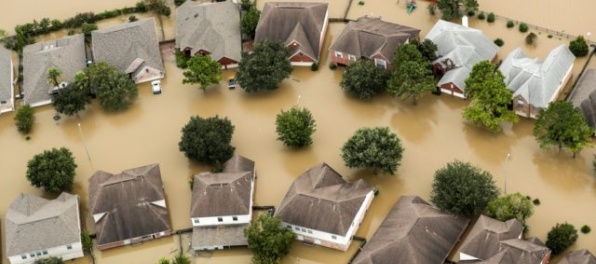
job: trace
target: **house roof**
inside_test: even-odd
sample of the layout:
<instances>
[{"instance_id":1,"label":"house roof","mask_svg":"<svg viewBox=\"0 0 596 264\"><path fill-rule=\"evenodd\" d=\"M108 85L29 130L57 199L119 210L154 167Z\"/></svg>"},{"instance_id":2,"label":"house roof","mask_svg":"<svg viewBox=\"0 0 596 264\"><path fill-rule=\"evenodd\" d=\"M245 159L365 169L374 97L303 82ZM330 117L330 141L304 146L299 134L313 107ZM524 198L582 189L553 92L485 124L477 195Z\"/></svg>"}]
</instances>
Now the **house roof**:
<instances>
[{"instance_id":1,"label":"house roof","mask_svg":"<svg viewBox=\"0 0 596 264\"><path fill-rule=\"evenodd\" d=\"M465 80L468 76L473 66L477 63L484 60L491 60L496 56L498 48L494 42L485 36L481 30L475 29L442 20L438 20L425 38L429 39L437 45L437 53L438 57L432 64L440 63L445 64L447 59L454 63L455 69L462 68L457 75L445 76L442 78L451 78L451 82L457 83L458 87L465 90ZM438 83L447 83L448 81L441 79Z\"/></svg>"},{"instance_id":2,"label":"house roof","mask_svg":"<svg viewBox=\"0 0 596 264\"><path fill-rule=\"evenodd\" d=\"M419 29L383 21L379 18L361 17L358 20L349 22L342 32L333 43L329 49L333 51L339 51L345 53L354 55L358 57L370 57L376 54L380 54L387 59L391 61L398 46L403 44L410 39L417 37L421 33Z\"/></svg>"},{"instance_id":3,"label":"house roof","mask_svg":"<svg viewBox=\"0 0 596 264\"><path fill-rule=\"evenodd\" d=\"M208 51L213 59L217 61L224 57L237 61L241 61L241 43L240 20L240 12L237 4L228 1L222 2L198 4L193 1L187 1L176 9L176 47L181 49L190 48L194 52L201 50Z\"/></svg>"},{"instance_id":4,"label":"house roof","mask_svg":"<svg viewBox=\"0 0 596 264\"><path fill-rule=\"evenodd\" d=\"M377 264L392 263L407 263L412 264L443 263L454 246L464 231L469 221L468 219L442 212L417 196L402 196L395 204L378 229L354 260L353 264L373 263Z\"/></svg>"},{"instance_id":5,"label":"house roof","mask_svg":"<svg viewBox=\"0 0 596 264\"><path fill-rule=\"evenodd\" d=\"M276 213L277 216L281 217L283 222L294 225L342 236L346 235L358 211L361 207L367 194L374 190L361 179L353 183L349 183L343 180L341 175L325 163L321 163L310 168L295 180L290 187L279 208Z\"/></svg>"},{"instance_id":6,"label":"house roof","mask_svg":"<svg viewBox=\"0 0 596 264\"><path fill-rule=\"evenodd\" d=\"M36 43L25 46L23 50L23 85L24 101L26 104L35 105L52 99L49 90L54 87L48 83L48 69L53 66L57 68L62 72L61 79L65 81L72 81L77 71L83 70L86 66L86 60L84 38L83 34L79 34L59 39Z\"/></svg>"},{"instance_id":7,"label":"house roof","mask_svg":"<svg viewBox=\"0 0 596 264\"><path fill-rule=\"evenodd\" d=\"M560 262L559 260L559 264L596 264L596 258L589 250L585 249L580 249L582 250L578 250L568 253Z\"/></svg>"},{"instance_id":8,"label":"house roof","mask_svg":"<svg viewBox=\"0 0 596 264\"><path fill-rule=\"evenodd\" d=\"M536 238L527 240L517 239L512 239L506 240L501 242L501 251L509 251L509 254L512 254L512 257L516 262L513 263L517 263L540 264L546 255L550 254L551 250L544 245L541 241Z\"/></svg>"},{"instance_id":9,"label":"house roof","mask_svg":"<svg viewBox=\"0 0 596 264\"><path fill-rule=\"evenodd\" d=\"M520 238L523 232L523 227L521 223L515 219L512 219L505 222L502 222L484 215L481 215L467 235L460 248L460 252L482 260L487 259L499 252L501 241L516 238Z\"/></svg>"},{"instance_id":10,"label":"house roof","mask_svg":"<svg viewBox=\"0 0 596 264\"><path fill-rule=\"evenodd\" d=\"M80 231L81 233L79 215L78 196L66 193L62 193L55 200L48 200L36 196L25 194L21 194L11 203L6 215L5 225L6 231L6 252L7 256L13 256L64 245L77 243L81 242Z\"/></svg>"},{"instance_id":11,"label":"house roof","mask_svg":"<svg viewBox=\"0 0 596 264\"><path fill-rule=\"evenodd\" d=\"M589 127L596 128L596 69L592 68L593 69L586 69L583 73L580 78L567 100L572 103L576 107L578 107L588 123Z\"/></svg>"},{"instance_id":12,"label":"house roof","mask_svg":"<svg viewBox=\"0 0 596 264\"><path fill-rule=\"evenodd\" d=\"M191 239L192 247L195 249L206 247L221 246L240 246L248 244L247 237L244 236L244 229L248 228L251 224L242 224L240 225L224 225L201 227L194 227L193 230Z\"/></svg>"},{"instance_id":13,"label":"house roof","mask_svg":"<svg viewBox=\"0 0 596 264\"><path fill-rule=\"evenodd\" d=\"M546 108L562 83L566 73L572 69L575 57L566 45L562 44L551 51L544 62L536 58L534 59L528 58L520 48L513 50L500 65L499 70L503 73L507 87L513 92L513 97L521 96L529 103L536 107Z\"/></svg>"},{"instance_id":14,"label":"house roof","mask_svg":"<svg viewBox=\"0 0 596 264\"><path fill-rule=\"evenodd\" d=\"M12 79L13 68L12 65L12 52L5 48L0 46L0 101L11 101L13 92Z\"/></svg>"},{"instance_id":15,"label":"house roof","mask_svg":"<svg viewBox=\"0 0 596 264\"><path fill-rule=\"evenodd\" d=\"M163 75L164 68L157 38L154 19L150 18L92 31L92 40L93 52L95 61L103 61L117 68L120 72L127 73L133 73L133 77L142 75L144 69L152 69L159 72ZM135 82L140 82L136 79Z\"/></svg>"},{"instance_id":16,"label":"house roof","mask_svg":"<svg viewBox=\"0 0 596 264\"><path fill-rule=\"evenodd\" d=\"M109 173L101 170L93 174L89 181L89 199L90 209L95 221L97 238L100 245L164 231L170 230L169 216L165 201L165 194L158 163L130 169L118 174Z\"/></svg>"},{"instance_id":17,"label":"house roof","mask_svg":"<svg viewBox=\"0 0 596 264\"><path fill-rule=\"evenodd\" d=\"M328 3L283 2L266 2L264 6L259 21L256 28L254 41L258 42L263 40L267 40L279 42L289 45L293 42L298 42L302 53L312 58L318 63L322 45L320 37L325 30L327 11L328 13Z\"/></svg>"}]
</instances>

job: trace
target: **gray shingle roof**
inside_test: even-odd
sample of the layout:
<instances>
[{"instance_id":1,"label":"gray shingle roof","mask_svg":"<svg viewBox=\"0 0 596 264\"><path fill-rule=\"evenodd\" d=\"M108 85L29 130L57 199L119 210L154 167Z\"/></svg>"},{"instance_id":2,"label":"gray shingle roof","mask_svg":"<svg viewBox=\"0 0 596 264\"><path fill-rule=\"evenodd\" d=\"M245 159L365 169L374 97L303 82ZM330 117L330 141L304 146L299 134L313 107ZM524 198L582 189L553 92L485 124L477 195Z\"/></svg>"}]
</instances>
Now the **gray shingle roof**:
<instances>
[{"instance_id":1,"label":"gray shingle roof","mask_svg":"<svg viewBox=\"0 0 596 264\"><path fill-rule=\"evenodd\" d=\"M62 193L55 200L48 200L28 194L20 194L11 204L7 212L5 221L6 239L6 251L7 257L69 244L74 244L80 242L80 228L78 200L78 196L66 193Z\"/></svg>"},{"instance_id":2,"label":"gray shingle roof","mask_svg":"<svg viewBox=\"0 0 596 264\"><path fill-rule=\"evenodd\" d=\"M369 186L361 179L353 183L349 183L343 180L342 176L325 163L321 163L312 167L296 179L290 187L279 208L276 213L277 216L281 217L283 222L329 233L345 236L352 223L366 196L373 188Z\"/></svg>"},{"instance_id":3,"label":"gray shingle roof","mask_svg":"<svg viewBox=\"0 0 596 264\"><path fill-rule=\"evenodd\" d=\"M283 43L287 45L294 41L300 43L302 53L314 59L315 63L319 61L320 51L323 43L321 43L320 36L325 29L328 7L327 3L282 2L267 2L264 5L255 33L255 42L266 40L274 41Z\"/></svg>"},{"instance_id":4,"label":"gray shingle roof","mask_svg":"<svg viewBox=\"0 0 596 264\"><path fill-rule=\"evenodd\" d=\"M362 17L355 21L350 21L342 32L333 43L329 49L333 51L339 51L345 53L354 55L358 57L370 57L375 54L380 54L391 61L398 46L404 44L407 40L419 37L420 30L415 28L383 21L379 18Z\"/></svg>"},{"instance_id":5,"label":"gray shingle roof","mask_svg":"<svg viewBox=\"0 0 596 264\"><path fill-rule=\"evenodd\" d=\"M193 1L187 1L176 9L176 47L181 49L190 48L193 53L202 50L210 52L210 56L216 61L224 57L231 59L238 62L241 60L241 44L240 21L240 13L238 5L229 1L223 2L198 4Z\"/></svg>"},{"instance_id":6,"label":"gray shingle roof","mask_svg":"<svg viewBox=\"0 0 596 264\"><path fill-rule=\"evenodd\" d=\"M144 166L123 171L119 174L114 174L98 170L89 180L89 201L91 215L100 216L95 222L97 238L99 245L155 233L171 230L170 226L168 210L165 206L165 194L158 163Z\"/></svg>"},{"instance_id":7,"label":"gray shingle roof","mask_svg":"<svg viewBox=\"0 0 596 264\"><path fill-rule=\"evenodd\" d=\"M578 107L588 123L589 127L596 128L596 69L586 69L574 88L568 99L575 107Z\"/></svg>"},{"instance_id":8,"label":"gray shingle roof","mask_svg":"<svg viewBox=\"0 0 596 264\"><path fill-rule=\"evenodd\" d=\"M193 249L197 250L204 247L217 246L240 246L248 244L247 239L244 235L244 229L248 228L251 224L244 224L242 225L223 225L207 227L194 227L193 230L191 240Z\"/></svg>"},{"instance_id":9,"label":"gray shingle roof","mask_svg":"<svg viewBox=\"0 0 596 264\"><path fill-rule=\"evenodd\" d=\"M533 241L531 240L513 239L501 241L501 251L509 251L509 254L512 254L512 258L517 262L514 263L540 264L545 256L551 252L540 240L536 239Z\"/></svg>"},{"instance_id":10,"label":"gray shingle roof","mask_svg":"<svg viewBox=\"0 0 596 264\"><path fill-rule=\"evenodd\" d=\"M23 83L24 103L35 106L46 103L50 103L51 96L48 92L53 87L48 82L47 74L50 67L54 66L62 72L61 79L68 82L73 80L76 72L83 70L86 66L86 60L84 38L83 34L79 34L60 39L37 43L25 46L23 50Z\"/></svg>"},{"instance_id":11,"label":"gray shingle roof","mask_svg":"<svg viewBox=\"0 0 596 264\"><path fill-rule=\"evenodd\" d=\"M482 260L487 259L499 252L501 241L520 237L523 231L523 227L521 223L515 219L513 219L503 222L497 220L483 215L481 215L467 235L460 248L460 252Z\"/></svg>"},{"instance_id":12,"label":"gray shingle roof","mask_svg":"<svg viewBox=\"0 0 596 264\"><path fill-rule=\"evenodd\" d=\"M437 51L438 57L433 63L441 63L446 59L450 59L455 65L456 69L461 68L459 73L455 75L446 75L439 81L439 85L451 81L457 84L460 88L465 90L465 80L468 76L473 66L480 61L487 60L491 61L496 55L498 48L493 41L486 37L480 30L441 20L439 20L427 34L426 39L429 39L437 45Z\"/></svg>"},{"instance_id":13,"label":"gray shingle roof","mask_svg":"<svg viewBox=\"0 0 596 264\"><path fill-rule=\"evenodd\" d=\"M567 254L559 263L560 264L596 264L596 258L589 250L585 249L581 249L581 250L574 251Z\"/></svg>"},{"instance_id":14,"label":"gray shingle roof","mask_svg":"<svg viewBox=\"0 0 596 264\"><path fill-rule=\"evenodd\" d=\"M12 99L13 93L13 88L12 83L13 79L12 55L11 51L10 51L5 48L0 46L0 101L4 101L8 102Z\"/></svg>"},{"instance_id":15,"label":"gray shingle roof","mask_svg":"<svg viewBox=\"0 0 596 264\"><path fill-rule=\"evenodd\" d=\"M380 264L405 263L411 264L442 263L446 258L464 231L469 221L468 219L445 213L430 205L418 196L402 196L395 204L376 232L353 262L355 264L371 263Z\"/></svg>"},{"instance_id":16,"label":"gray shingle roof","mask_svg":"<svg viewBox=\"0 0 596 264\"><path fill-rule=\"evenodd\" d=\"M93 55L95 61L103 61L116 67L120 72L133 72L133 80L137 83L163 77L165 73L158 42L154 19L145 19L93 31L92 32ZM144 76L147 69L151 76Z\"/></svg>"},{"instance_id":17,"label":"gray shingle roof","mask_svg":"<svg viewBox=\"0 0 596 264\"><path fill-rule=\"evenodd\" d=\"M566 45L562 44L551 51L543 63L538 59L529 59L523 52L521 48L517 48L510 53L502 63L499 69L504 74L506 86L513 92L513 97L520 95L527 101L535 107L546 108L550 102L556 98L552 99L564 78L567 73L572 69L575 57Z\"/></svg>"}]
</instances>

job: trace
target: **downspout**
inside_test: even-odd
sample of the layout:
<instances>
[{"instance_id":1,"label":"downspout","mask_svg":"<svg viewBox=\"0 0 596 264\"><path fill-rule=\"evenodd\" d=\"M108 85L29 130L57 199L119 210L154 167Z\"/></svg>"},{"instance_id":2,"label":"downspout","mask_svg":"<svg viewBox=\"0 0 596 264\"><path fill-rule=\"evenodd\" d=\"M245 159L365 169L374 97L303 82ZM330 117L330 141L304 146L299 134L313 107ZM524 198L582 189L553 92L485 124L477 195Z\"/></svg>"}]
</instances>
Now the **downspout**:
<instances>
[{"instance_id":1,"label":"downspout","mask_svg":"<svg viewBox=\"0 0 596 264\"><path fill-rule=\"evenodd\" d=\"M357 236L353 236L352 239L356 241L360 242L360 246L357 249L357 250L351 258L349 259L348 264L350 264L354 261L361 251L365 245L366 245L367 241L365 238Z\"/></svg>"}]
</instances>

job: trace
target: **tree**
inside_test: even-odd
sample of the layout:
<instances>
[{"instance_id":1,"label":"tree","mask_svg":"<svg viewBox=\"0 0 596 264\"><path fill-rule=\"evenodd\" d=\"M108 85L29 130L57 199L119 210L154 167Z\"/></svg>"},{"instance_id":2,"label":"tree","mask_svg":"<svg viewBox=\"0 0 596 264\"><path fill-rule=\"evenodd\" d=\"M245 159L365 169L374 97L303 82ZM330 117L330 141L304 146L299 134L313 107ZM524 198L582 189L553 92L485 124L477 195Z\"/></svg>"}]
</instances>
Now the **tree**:
<instances>
[{"instance_id":1,"label":"tree","mask_svg":"<svg viewBox=\"0 0 596 264\"><path fill-rule=\"evenodd\" d=\"M399 57L401 60L404 57L412 57L412 60L396 62L393 75L388 83L388 92L394 96L400 97L404 100L411 98L414 105L417 104L417 99L425 93L433 91L436 86L431 68L430 63L423 58L421 52L416 48L416 44L404 44L398 48L395 57ZM409 52L413 55L409 56L403 55L404 52Z\"/></svg>"},{"instance_id":2,"label":"tree","mask_svg":"<svg viewBox=\"0 0 596 264\"><path fill-rule=\"evenodd\" d=\"M55 257L48 257L50 258L45 258L36 260L34 263L35 264L64 264L64 262L61 258Z\"/></svg>"},{"instance_id":3,"label":"tree","mask_svg":"<svg viewBox=\"0 0 596 264\"><path fill-rule=\"evenodd\" d=\"M130 107L139 94L135 84L126 74L118 72L116 68L104 62L95 62L85 69L85 71L89 79L90 90L97 95L100 105L104 110L112 112L124 110Z\"/></svg>"},{"instance_id":4,"label":"tree","mask_svg":"<svg viewBox=\"0 0 596 264\"><path fill-rule=\"evenodd\" d=\"M28 134L32 130L34 122L34 115L35 111L31 106L27 105L22 105L24 106L19 107L15 114L14 119L18 132L25 134Z\"/></svg>"},{"instance_id":5,"label":"tree","mask_svg":"<svg viewBox=\"0 0 596 264\"><path fill-rule=\"evenodd\" d=\"M487 206L486 211L487 216L494 218L500 221L506 221L515 218L524 225L526 219L530 217L533 213L533 204L530 198L519 193L511 194L499 197L490 201Z\"/></svg>"},{"instance_id":6,"label":"tree","mask_svg":"<svg viewBox=\"0 0 596 264\"><path fill-rule=\"evenodd\" d=\"M57 67L53 66L51 66L48 70L48 83L54 86L58 86L60 82L60 77L62 73Z\"/></svg>"},{"instance_id":7,"label":"tree","mask_svg":"<svg viewBox=\"0 0 596 264\"><path fill-rule=\"evenodd\" d=\"M158 263L161 264L190 264L191 262L189 258L181 251L178 251L171 261L168 259L164 257L160 259L159 259Z\"/></svg>"},{"instance_id":8,"label":"tree","mask_svg":"<svg viewBox=\"0 0 596 264\"><path fill-rule=\"evenodd\" d=\"M231 158L234 152L235 148L230 144L234 130L234 127L228 118L219 118L218 116L206 118L195 116L190 118L190 120L182 129L182 136L179 145L180 151L184 152L187 158L219 167L221 164Z\"/></svg>"},{"instance_id":9,"label":"tree","mask_svg":"<svg viewBox=\"0 0 596 264\"><path fill-rule=\"evenodd\" d=\"M434 61L437 57L437 52L438 48L436 44L429 39L425 39L421 42L415 39L414 39L410 41L410 43L416 45L416 47L421 54L423 59L424 59L430 63Z\"/></svg>"},{"instance_id":10,"label":"tree","mask_svg":"<svg viewBox=\"0 0 596 264\"><path fill-rule=\"evenodd\" d=\"M456 160L447 164L446 166L436 171L432 185L431 202L439 208L457 215L463 215L470 218L483 212L489 202L498 196L498 190L492 178L492 176L488 171L484 171L470 164Z\"/></svg>"},{"instance_id":11,"label":"tree","mask_svg":"<svg viewBox=\"0 0 596 264\"><path fill-rule=\"evenodd\" d=\"M187 69L183 72L184 78L182 82L184 84L190 83L191 84L199 84L200 90L201 88L204 92L208 86L213 84L217 84L221 79L221 66L218 62L213 60L210 56L206 55L196 55L187 60Z\"/></svg>"},{"instance_id":12,"label":"tree","mask_svg":"<svg viewBox=\"0 0 596 264\"><path fill-rule=\"evenodd\" d=\"M63 147L58 149L54 148L45 151L39 154L35 155L32 159L28 161L26 176L30 183L34 186L39 188L43 188L48 192L57 194L64 191L69 192L72 190L75 174L75 170L77 167L71 152L66 148Z\"/></svg>"},{"instance_id":13,"label":"tree","mask_svg":"<svg viewBox=\"0 0 596 264\"><path fill-rule=\"evenodd\" d=\"M248 36L252 39L254 39L256 27L260 18L260 16L261 12L253 5L252 4L245 13L243 13L241 20L241 27L242 33Z\"/></svg>"},{"instance_id":14,"label":"tree","mask_svg":"<svg viewBox=\"0 0 596 264\"><path fill-rule=\"evenodd\" d=\"M516 123L519 119L513 110L509 109L511 102L512 92L506 86L504 82L504 77L499 70L491 76L487 77L484 81L473 88L472 102L463 110L462 114L465 119L478 125L482 125L492 132L498 132L502 131L501 123L506 122Z\"/></svg>"},{"instance_id":15,"label":"tree","mask_svg":"<svg viewBox=\"0 0 596 264\"><path fill-rule=\"evenodd\" d=\"M349 65L345 71L344 71L340 85L345 92L362 100L366 101L371 99L375 95L380 93L386 89L388 79L389 81L390 76L387 70L376 66L370 59L360 59L359 60Z\"/></svg>"},{"instance_id":16,"label":"tree","mask_svg":"<svg viewBox=\"0 0 596 264\"><path fill-rule=\"evenodd\" d=\"M278 135L277 140L282 141L287 146L295 148L305 147L312 144L312 135L316 130L315 120L314 120L310 111L305 108L294 107L287 111L281 111L276 118L276 131Z\"/></svg>"},{"instance_id":17,"label":"tree","mask_svg":"<svg viewBox=\"0 0 596 264\"><path fill-rule=\"evenodd\" d=\"M281 43L265 40L255 44L252 53L243 53L236 76L236 81L246 93L275 90L279 83L284 79L288 78L292 71L292 67L288 58L289 53L286 47Z\"/></svg>"},{"instance_id":18,"label":"tree","mask_svg":"<svg viewBox=\"0 0 596 264\"><path fill-rule=\"evenodd\" d=\"M252 263L257 264L280 264L283 257L289 253L293 241L296 237L296 234L289 229L282 226L281 219L267 214L261 214L256 221L252 222L249 227L244 230L244 234L248 241L248 247L253 253Z\"/></svg>"},{"instance_id":19,"label":"tree","mask_svg":"<svg viewBox=\"0 0 596 264\"><path fill-rule=\"evenodd\" d=\"M399 46L396 50L395 55L393 59L393 66L394 70L400 68L402 63L414 61L419 62L424 60L422 54L418 49L416 44L414 43L408 43L410 44L406 44Z\"/></svg>"},{"instance_id":20,"label":"tree","mask_svg":"<svg viewBox=\"0 0 596 264\"><path fill-rule=\"evenodd\" d=\"M79 112L85 109L86 105L90 103L91 99L89 95L88 79L87 75L83 72L77 72L74 77L74 81L65 88L57 90L59 92L52 94L52 100L53 106L56 112L70 116L74 115L78 115Z\"/></svg>"},{"instance_id":21,"label":"tree","mask_svg":"<svg viewBox=\"0 0 596 264\"><path fill-rule=\"evenodd\" d=\"M573 153L573 157L590 143L594 131L590 128L580 110L567 101L556 101L549 104L548 108L539 112L534 126L533 133L541 148L547 148L554 145L561 149L564 145Z\"/></svg>"},{"instance_id":22,"label":"tree","mask_svg":"<svg viewBox=\"0 0 596 264\"><path fill-rule=\"evenodd\" d=\"M483 88L482 84L483 85L486 80L498 74L496 66L486 59L475 64L474 65L469 75L465 80L465 93L468 98L474 98L477 91Z\"/></svg>"},{"instance_id":23,"label":"tree","mask_svg":"<svg viewBox=\"0 0 596 264\"><path fill-rule=\"evenodd\" d=\"M477 0L439 0L438 3L431 4L432 8L429 7L429 10L435 7L439 9L442 15L442 19L446 20L450 20L462 17L462 15L469 12L473 12L477 11L479 6Z\"/></svg>"},{"instance_id":24,"label":"tree","mask_svg":"<svg viewBox=\"0 0 596 264\"><path fill-rule=\"evenodd\" d=\"M577 240L578 236L577 231L574 226L565 222L565 223L561 224L557 223L547 234L546 246L551 249L553 255L557 255L565 251L569 247Z\"/></svg>"},{"instance_id":25,"label":"tree","mask_svg":"<svg viewBox=\"0 0 596 264\"><path fill-rule=\"evenodd\" d=\"M376 127L374 128L362 128L356 131L354 134L342 147L341 154L346 166L350 168L367 168L380 169L385 173L389 173L394 174L400 164L404 150L399 139L396 134L392 133L388 127Z\"/></svg>"},{"instance_id":26,"label":"tree","mask_svg":"<svg viewBox=\"0 0 596 264\"><path fill-rule=\"evenodd\" d=\"M569 47L570 51L572 52L574 56L578 57L582 57L587 55L589 51L589 47L584 37L580 35L575 39L570 42Z\"/></svg>"}]
</instances>

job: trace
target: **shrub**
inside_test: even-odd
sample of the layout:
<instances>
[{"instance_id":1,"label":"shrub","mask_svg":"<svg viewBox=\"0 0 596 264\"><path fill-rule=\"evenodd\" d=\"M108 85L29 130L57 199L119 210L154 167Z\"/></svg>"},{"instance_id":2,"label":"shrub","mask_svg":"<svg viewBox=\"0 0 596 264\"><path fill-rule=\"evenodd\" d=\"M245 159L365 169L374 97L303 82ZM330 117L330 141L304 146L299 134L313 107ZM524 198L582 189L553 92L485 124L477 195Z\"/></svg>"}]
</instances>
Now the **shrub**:
<instances>
[{"instance_id":1,"label":"shrub","mask_svg":"<svg viewBox=\"0 0 596 264\"><path fill-rule=\"evenodd\" d=\"M141 13L147 12L147 8L142 0L138 2L137 2L135 6L135 11Z\"/></svg>"},{"instance_id":2,"label":"shrub","mask_svg":"<svg viewBox=\"0 0 596 264\"><path fill-rule=\"evenodd\" d=\"M533 201L533 204L537 206L541 204L540 200L537 198L536 197Z\"/></svg>"},{"instance_id":3,"label":"shrub","mask_svg":"<svg viewBox=\"0 0 596 264\"><path fill-rule=\"evenodd\" d=\"M364 1L360 1L359 0L358 5L362 5L361 6L365 4Z\"/></svg>"},{"instance_id":4,"label":"shrub","mask_svg":"<svg viewBox=\"0 0 596 264\"><path fill-rule=\"evenodd\" d=\"M578 36L578 37L570 42L569 47L570 51L572 52L574 56L578 57L582 57L587 55L589 51L589 48L587 43L583 36Z\"/></svg>"},{"instance_id":5,"label":"shrub","mask_svg":"<svg viewBox=\"0 0 596 264\"><path fill-rule=\"evenodd\" d=\"M586 234L590 233L591 229L588 225L583 225L581 228L581 232L584 234Z\"/></svg>"},{"instance_id":6,"label":"shrub","mask_svg":"<svg viewBox=\"0 0 596 264\"><path fill-rule=\"evenodd\" d=\"M468 17L472 17L475 16L475 11L473 10L469 10L468 12L467 10L467 15Z\"/></svg>"},{"instance_id":7,"label":"shrub","mask_svg":"<svg viewBox=\"0 0 596 264\"><path fill-rule=\"evenodd\" d=\"M337 69L337 65L333 63L330 63L329 65L329 69L331 70L335 70ZM595 166L595 171L596 169L596 164Z\"/></svg>"},{"instance_id":8,"label":"shrub","mask_svg":"<svg viewBox=\"0 0 596 264\"><path fill-rule=\"evenodd\" d=\"M186 69L188 65L187 64L188 58L185 57L182 52L178 49L175 51L176 63L177 67L184 69Z\"/></svg>"},{"instance_id":9,"label":"shrub","mask_svg":"<svg viewBox=\"0 0 596 264\"><path fill-rule=\"evenodd\" d=\"M294 107L287 111L282 110L276 117L276 131L278 135L277 140L282 141L284 145L294 148L301 148L312 144L312 135L316 130L316 126L315 121L310 111L305 108Z\"/></svg>"},{"instance_id":10,"label":"shrub","mask_svg":"<svg viewBox=\"0 0 596 264\"><path fill-rule=\"evenodd\" d=\"M504 45L504 41L500 38L498 38L494 40L494 43L498 46L500 47Z\"/></svg>"},{"instance_id":11,"label":"shrub","mask_svg":"<svg viewBox=\"0 0 596 264\"><path fill-rule=\"evenodd\" d=\"M506 25L507 25L507 28L511 28L514 27L514 22L510 20L509 20Z\"/></svg>"},{"instance_id":12,"label":"shrub","mask_svg":"<svg viewBox=\"0 0 596 264\"><path fill-rule=\"evenodd\" d=\"M551 35L550 33L547 37L550 39L553 37L552 33Z\"/></svg>"},{"instance_id":13,"label":"shrub","mask_svg":"<svg viewBox=\"0 0 596 264\"><path fill-rule=\"evenodd\" d=\"M495 21L495 14L491 12L491 13L488 14L487 18L487 22L491 23Z\"/></svg>"},{"instance_id":14,"label":"shrub","mask_svg":"<svg viewBox=\"0 0 596 264\"><path fill-rule=\"evenodd\" d=\"M318 71L319 67L320 66L316 63L313 63L311 66L311 71Z\"/></svg>"},{"instance_id":15,"label":"shrub","mask_svg":"<svg viewBox=\"0 0 596 264\"><path fill-rule=\"evenodd\" d=\"M519 25L519 31L523 33L527 32L529 30L529 26L526 23L522 22Z\"/></svg>"},{"instance_id":16,"label":"shrub","mask_svg":"<svg viewBox=\"0 0 596 264\"><path fill-rule=\"evenodd\" d=\"M135 15L131 15L130 17L129 15L129 22L134 22L138 20L138 19Z\"/></svg>"},{"instance_id":17,"label":"shrub","mask_svg":"<svg viewBox=\"0 0 596 264\"><path fill-rule=\"evenodd\" d=\"M183 4L186 0L174 0L174 2L175 6L179 6Z\"/></svg>"},{"instance_id":18,"label":"shrub","mask_svg":"<svg viewBox=\"0 0 596 264\"><path fill-rule=\"evenodd\" d=\"M171 8L168 6L167 5L163 5L161 10L160 11L161 15L165 15L163 16L169 17L171 14Z\"/></svg>"},{"instance_id":19,"label":"shrub","mask_svg":"<svg viewBox=\"0 0 596 264\"><path fill-rule=\"evenodd\" d=\"M534 33L532 32L530 33L526 36L525 41L527 45L531 45L535 44L535 39L536 41L537 35Z\"/></svg>"},{"instance_id":20,"label":"shrub","mask_svg":"<svg viewBox=\"0 0 596 264\"><path fill-rule=\"evenodd\" d=\"M577 231L573 225L566 223L560 224L558 223L548 232L547 237L546 246L552 250L552 255L557 255L565 251L569 247L577 240L578 236Z\"/></svg>"},{"instance_id":21,"label":"shrub","mask_svg":"<svg viewBox=\"0 0 596 264\"><path fill-rule=\"evenodd\" d=\"M34 110L31 106L27 105L24 105L19 108L16 113L14 117L14 119L17 129L20 133L27 134L32 130L34 122Z\"/></svg>"},{"instance_id":22,"label":"shrub","mask_svg":"<svg viewBox=\"0 0 596 264\"><path fill-rule=\"evenodd\" d=\"M484 12L480 12L478 15L478 19L483 20L485 19L485 13Z\"/></svg>"}]
</instances>

